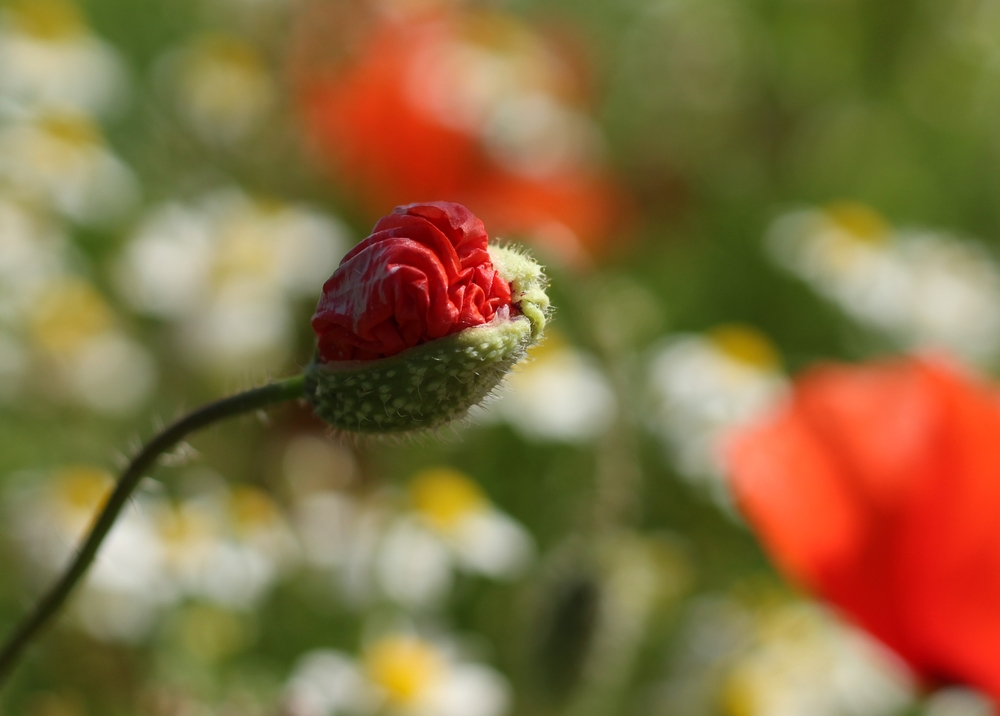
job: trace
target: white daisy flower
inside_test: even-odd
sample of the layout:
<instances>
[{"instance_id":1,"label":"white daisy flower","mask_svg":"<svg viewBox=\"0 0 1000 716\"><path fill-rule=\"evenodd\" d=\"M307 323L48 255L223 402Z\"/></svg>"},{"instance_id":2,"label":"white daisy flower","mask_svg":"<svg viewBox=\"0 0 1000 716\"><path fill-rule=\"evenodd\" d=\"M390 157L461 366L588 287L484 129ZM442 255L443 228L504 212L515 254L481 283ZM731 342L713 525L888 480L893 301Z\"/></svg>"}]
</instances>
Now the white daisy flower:
<instances>
[{"instance_id":1,"label":"white daisy flower","mask_svg":"<svg viewBox=\"0 0 1000 716\"><path fill-rule=\"evenodd\" d=\"M449 594L454 568L496 579L514 579L524 573L534 558L534 542L523 526L493 506L477 484L467 475L454 469L442 467L423 470L415 475L409 486L411 512L400 515L388 527L378 548L376 567L382 588L394 600L412 607L429 607L440 603Z\"/></svg>"},{"instance_id":2,"label":"white daisy flower","mask_svg":"<svg viewBox=\"0 0 1000 716\"><path fill-rule=\"evenodd\" d=\"M351 494L345 489L352 486L356 477L357 465L353 454L348 448L324 435L300 435L289 442L283 460L284 474L293 495L291 514L295 530L302 548L304 560L313 567L330 574L332 583L341 598L348 604L356 608L370 605L379 593L372 571L378 546L389 522L398 509L398 499L384 490L368 495Z\"/></svg>"},{"instance_id":3,"label":"white daisy flower","mask_svg":"<svg viewBox=\"0 0 1000 716\"><path fill-rule=\"evenodd\" d=\"M46 377L41 386L53 392L57 398L69 397L99 412L124 413L136 408L152 390L157 375L153 362L146 350L122 332L109 305L88 282L70 272L71 251L66 236L42 216L7 196L0 194L0 396L20 391L30 372Z\"/></svg>"},{"instance_id":4,"label":"white daisy flower","mask_svg":"<svg viewBox=\"0 0 1000 716\"><path fill-rule=\"evenodd\" d=\"M298 545L281 510L265 492L246 486L222 488L178 502L143 491L131 500L112 529L72 606L78 622L91 635L107 641L138 641L148 635L164 608L187 598L230 610L246 610L255 607L298 562ZM82 467L58 470L51 479L11 494L8 500L11 530L47 582L67 566L115 482L104 470ZM199 482L213 482L214 475L201 475Z\"/></svg>"},{"instance_id":5,"label":"white daisy flower","mask_svg":"<svg viewBox=\"0 0 1000 716\"><path fill-rule=\"evenodd\" d=\"M126 91L126 72L122 59L113 47L96 37L88 30L76 4L66 0L19 0L7 5L0 14L0 96L26 107L37 107L90 114L103 114L120 106Z\"/></svg>"},{"instance_id":6,"label":"white daisy flower","mask_svg":"<svg viewBox=\"0 0 1000 716\"><path fill-rule=\"evenodd\" d=\"M704 483L723 504L729 503L722 462L723 441L727 433L757 416L774 404L785 392L787 385L777 351L766 337L754 328L727 324L702 335L682 335L671 338L653 353L649 368L649 384L651 395L650 428L662 438L668 449L668 457L684 477Z\"/></svg>"},{"instance_id":7,"label":"white daisy flower","mask_svg":"<svg viewBox=\"0 0 1000 716\"><path fill-rule=\"evenodd\" d=\"M368 606L380 596L381 592L373 573L377 552L388 523L394 511L390 497L381 493L361 499L339 491L321 490L299 498L293 508L296 532L303 546L305 561L313 567L329 573L333 587L343 601L354 609Z\"/></svg>"},{"instance_id":8,"label":"white daisy flower","mask_svg":"<svg viewBox=\"0 0 1000 716\"><path fill-rule=\"evenodd\" d=\"M564 64L536 37L512 24L495 29L491 37L440 43L433 27L428 30L426 47L410 70L407 84L411 101L446 126L480 138L488 152L500 165L513 172L530 177L541 178L569 170L585 171L600 154L602 144L599 130L589 117L572 104L574 79Z\"/></svg>"},{"instance_id":9,"label":"white daisy flower","mask_svg":"<svg viewBox=\"0 0 1000 716\"><path fill-rule=\"evenodd\" d=\"M254 487L240 486L230 490L225 488L187 499L176 505L163 506L156 516L157 527L166 553L169 570L181 594L206 600L228 608L246 610L259 604L281 577L297 563L298 545L282 511L266 493Z\"/></svg>"},{"instance_id":10,"label":"white daisy flower","mask_svg":"<svg viewBox=\"0 0 1000 716\"><path fill-rule=\"evenodd\" d=\"M476 414L476 422L485 423L501 420L507 422L527 439L573 442L587 442L604 433L616 419L617 401L609 381L593 357L559 340L557 336L549 336L543 345L530 349L531 359L509 376L497 398Z\"/></svg>"},{"instance_id":11,"label":"white daisy flower","mask_svg":"<svg viewBox=\"0 0 1000 716\"><path fill-rule=\"evenodd\" d=\"M148 634L160 610L174 600L164 552L151 517L156 501L141 492L126 508L110 532L84 582L80 595L71 604L74 620L95 638L110 641L138 642ZM31 480L34 484L10 496L8 502L10 527L26 554L37 566L45 585L66 567L114 484L112 477L105 471L87 467L70 467L58 471L46 481Z\"/></svg>"},{"instance_id":12,"label":"white daisy flower","mask_svg":"<svg viewBox=\"0 0 1000 716\"><path fill-rule=\"evenodd\" d=\"M971 362L988 363L1000 356L1000 268L980 245L953 237L944 232L894 229L872 209L861 204L841 203L819 210L812 209L793 212L778 219L768 232L767 247L774 261L803 279L856 320L888 335L904 348L944 348Z\"/></svg>"},{"instance_id":13,"label":"white daisy flower","mask_svg":"<svg viewBox=\"0 0 1000 716\"><path fill-rule=\"evenodd\" d=\"M493 669L477 663L460 660L450 649L410 633L392 633L380 637L367 645L360 660L334 650L317 650L301 657L286 685L283 708L291 716L363 716L378 714L389 716L500 716L507 713L510 701L510 689L505 679Z\"/></svg>"},{"instance_id":14,"label":"white daisy flower","mask_svg":"<svg viewBox=\"0 0 1000 716\"><path fill-rule=\"evenodd\" d=\"M118 279L126 298L137 310L175 322L184 351L196 364L230 373L276 363L286 355L292 341L294 301L315 297L316 289L331 275L346 247L346 232L339 222L307 207L251 199L236 189L215 191L193 205L171 204L155 209L140 225L119 260Z\"/></svg>"},{"instance_id":15,"label":"white daisy flower","mask_svg":"<svg viewBox=\"0 0 1000 716\"><path fill-rule=\"evenodd\" d=\"M68 241L63 233L39 214L6 194L0 193L0 325L13 326L21 325L24 315L44 286L67 271Z\"/></svg>"},{"instance_id":16,"label":"white daisy flower","mask_svg":"<svg viewBox=\"0 0 1000 716\"><path fill-rule=\"evenodd\" d=\"M477 484L465 474L449 468L432 468L416 474L409 487L407 501L388 490L360 497L325 485L306 474L314 472L324 454L330 456L329 466L344 461L337 448L327 440L323 446L309 438L300 438L289 447L285 469L290 483L299 485L292 511L306 561L315 568L331 572L339 592L352 606L364 606L381 597L414 608L438 607L449 595L456 570L500 580L517 578L528 568L535 554L534 542L523 526L493 506ZM306 491L300 487L307 481L314 486Z\"/></svg>"},{"instance_id":17,"label":"white daisy flower","mask_svg":"<svg viewBox=\"0 0 1000 716\"><path fill-rule=\"evenodd\" d=\"M156 383L156 369L153 359L142 346L124 334L117 325L113 311L102 296L86 281L70 275L63 275L42 286L26 313L25 326L30 345L44 363L44 370L50 371L50 379L46 385L49 390L60 391L95 411L113 414L127 413L138 407L150 394Z\"/></svg>"},{"instance_id":18,"label":"white daisy flower","mask_svg":"<svg viewBox=\"0 0 1000 716\"><path fill-rule=\"evenodd\" d=\"M911 674L897 657L861 630L847 624L818 604L790 599L781 595L770 595L759 607L752 608L727 596L704 598L694 604L681 629L671 667L671 676L653 691L658 710L667 713L720 713L731 716L892 716L914 705L917 691Z\"/></svg>"},{"instance_id":19,"label":"white daisy flower","mask_svg":"<svg viewBox=\"0 0 1000 716\"><path fill-rule=\"evenodd\" d=\"M842 623L819 606L805 603L794 603L765 610L757 616L755 641L737 660L727 676L724 697L728 712L742 716L891 716L907 706L913 699L913 685L902 664L887 651L862 632Z\"/></svg>"},{"instance_id":20,"label":"white daisy flower","mask_svg":"<svg viewBox=\"0 0 1000 716\"><path fill-rule=\"evenodd\" d=\"M206 141L232 144L244 139L260 128L277 105L278 86L264 58L255 47L237 36L213 35L205 36L165 59L162 70L171 86L181 115L198 135Z\"/></svg>"},{"instance_id":21,"label":"white daisy flower","mask_svg":"<svg viewBox=\"0 0 1000 716\"><path fill-rule=\"evenodd\" d=\"M119 219L137 203L139 193L137 180L131 171L105 144L98 129L83 115L65 114L43 114L0 126L0 183L5 183L25 197L52 209L71 220L87 224L104 224Z\"/></svg>"}]
</instances>

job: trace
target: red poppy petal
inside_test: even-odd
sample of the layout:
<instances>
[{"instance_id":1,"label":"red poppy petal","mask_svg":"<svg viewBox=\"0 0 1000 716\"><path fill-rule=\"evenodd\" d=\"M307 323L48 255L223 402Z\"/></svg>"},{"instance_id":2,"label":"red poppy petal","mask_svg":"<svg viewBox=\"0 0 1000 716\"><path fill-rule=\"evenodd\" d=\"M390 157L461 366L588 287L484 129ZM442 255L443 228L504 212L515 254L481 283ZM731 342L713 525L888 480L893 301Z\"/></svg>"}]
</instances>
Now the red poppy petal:
<instances>
[{"instance_id":1,"label":"red poppy petal","mask_svg":"<svg viewBox=\"0 0 1000 716\"><path fill-rule=\"evenodd\" d=\"M501 306L511 304L510 286L496 275L487 248L487 236L481 222L461 205L440 203L404 206L378 222L373 233L347 254L334 275L326 282L313 322L322 361L361 359L393 355L403 349L490 321Z\"/></svg>"},{"instance_id":2,"label":"red poppy petal","mask_svg":"<svg viewBox=\"0 0 1000 716\"><path fill-rule=\"evenodd\" d=\"M993 390L943 362L920 359L856 368L821 368L797 380L793 399L766 422L739 433L728 454L733 486L748 519L780 567L839 608L895 650L930 683L960 682L1000 696L1000 473L1000 406Z\"/></svg>"}]
</instances>

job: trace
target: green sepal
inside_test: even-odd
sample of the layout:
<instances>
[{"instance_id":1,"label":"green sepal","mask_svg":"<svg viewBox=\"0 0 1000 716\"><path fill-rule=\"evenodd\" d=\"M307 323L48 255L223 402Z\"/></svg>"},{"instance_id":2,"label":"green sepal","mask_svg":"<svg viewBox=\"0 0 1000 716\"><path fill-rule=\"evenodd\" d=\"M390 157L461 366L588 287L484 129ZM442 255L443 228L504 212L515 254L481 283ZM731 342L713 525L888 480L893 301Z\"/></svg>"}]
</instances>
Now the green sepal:
<instances>
[{"instance_id":1,"label":"green sepal","mask_svg":"<svg viewBox=\"0 0 1000 716\"><path fill-rule=\"evenodd\" d=\"M318 416L332 426L348 432L369 433L405 432L437 427L465 414L469 408L483 400L499 383L504 375L524 354L531 342L532 324L526 316L474 327L406 350L393 356L373 361L320 364L314 361L306 370L305 394Z\"/></svg>"}]
</instances>

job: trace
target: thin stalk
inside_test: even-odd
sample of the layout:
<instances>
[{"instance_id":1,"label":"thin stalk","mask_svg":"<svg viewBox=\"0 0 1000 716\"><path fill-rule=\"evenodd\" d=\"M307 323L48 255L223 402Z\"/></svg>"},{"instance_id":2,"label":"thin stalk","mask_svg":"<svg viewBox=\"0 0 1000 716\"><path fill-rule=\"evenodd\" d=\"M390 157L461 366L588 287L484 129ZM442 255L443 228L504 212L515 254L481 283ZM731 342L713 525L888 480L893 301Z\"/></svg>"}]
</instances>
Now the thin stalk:
<instances>
[{"instance_id":1,"label":"thin stalk","mask_svg":"<svg viewBox=\"0 0 1000 716\"><path fill-rule=\"evenodd\" d=\"M0 688L5 683L26 648L56 614L84 575L97 554L102 543L114 524L118 515L149 468L153 466L159 457L190 434L223 419L301 397L303 393L303 376L297 376L249 390L206 405L181 418L160 432L136 455L125 469L73 561L60 578L22 621L0 650Z\"/></svg>"}]
</instances>

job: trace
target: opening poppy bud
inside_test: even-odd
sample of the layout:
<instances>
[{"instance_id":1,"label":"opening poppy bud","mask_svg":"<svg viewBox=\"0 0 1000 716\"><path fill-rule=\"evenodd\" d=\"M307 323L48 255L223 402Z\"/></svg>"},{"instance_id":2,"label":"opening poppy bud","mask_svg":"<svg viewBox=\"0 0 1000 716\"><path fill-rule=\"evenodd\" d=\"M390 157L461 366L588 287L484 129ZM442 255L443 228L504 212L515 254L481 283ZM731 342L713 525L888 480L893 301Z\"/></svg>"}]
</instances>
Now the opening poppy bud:
<instances>
[{"instance_id":1,"label":"opening poppy bud","mask_svg":"<svg viewBox=\"0 0 1000 716\"><path fill-rule=\"evenodd\" d=\"M306 395L318 416L343 431L366 433L404 432L436 427L461 416L495 389L509 370L540 337L546 323L549 305L542 268L527 256L507 247L489 246L484 224L461 204L442 202L401 206L377 223L371 235L348 253L326 285L311 324L318 338L317 356L306 370Z\"/></svg>"}]
</instances>

